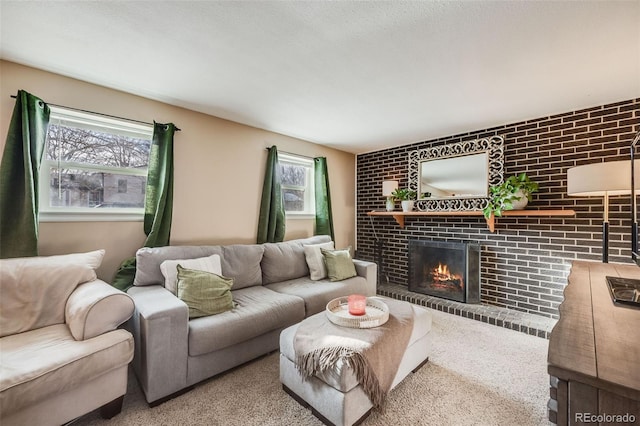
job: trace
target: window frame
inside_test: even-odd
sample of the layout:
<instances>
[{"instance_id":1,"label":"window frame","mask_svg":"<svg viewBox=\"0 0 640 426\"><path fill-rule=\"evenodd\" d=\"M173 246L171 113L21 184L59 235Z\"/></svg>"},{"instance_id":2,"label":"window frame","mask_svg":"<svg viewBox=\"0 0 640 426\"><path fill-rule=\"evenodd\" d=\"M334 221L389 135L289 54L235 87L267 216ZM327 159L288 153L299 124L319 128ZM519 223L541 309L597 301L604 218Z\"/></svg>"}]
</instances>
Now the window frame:
<instances>
[{"instance_id":1,"label":"window frame","mask_svg":"<svg viewBox=\"0 0 640 426\"><path fill-rule=\"evenodd\" d=\"M302 186L281 184L282 191L284 196L284 189L304 190L304 204L305 208L304 211L287 211L285 208L285 215L287 219L315 219L315 195L314 172L314 160L311 158L288 153L278 153L278 163L282 163L305 167L306 171L306 185Z\"/></svg>"},{"instance_id":2,"label":"window frame","mask_svg":"<svg viewBox=\"0 0 640 426\"><path fill-rule=\"evenodd\" d=\"M88 207L59 207L50 205L50 173L52 169L60 168L93 172L121 174L129 176L148 176L148 169L106 166L68 161L51 160L47 159L47 146L45 146L39 172L39 222L46 222L117 221L144 221L144 207L119 207L99 209ZM153 133L153 125L145 124L83 111L78 111L56 106L50 106L50 117L49 124L68 124L105 133L118 134L151 141Z\"/></svg>"}]
</instances>

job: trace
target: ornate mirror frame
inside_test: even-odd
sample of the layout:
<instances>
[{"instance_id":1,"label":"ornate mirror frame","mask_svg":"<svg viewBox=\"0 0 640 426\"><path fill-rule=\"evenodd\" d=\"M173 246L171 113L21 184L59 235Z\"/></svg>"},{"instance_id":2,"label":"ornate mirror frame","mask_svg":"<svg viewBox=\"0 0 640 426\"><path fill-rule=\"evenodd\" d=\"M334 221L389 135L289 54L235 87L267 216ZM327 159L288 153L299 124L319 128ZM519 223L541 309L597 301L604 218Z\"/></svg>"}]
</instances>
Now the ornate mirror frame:
<instances>
[{"instance_id":1,"label":"ornate mirror frame","mask_svg":"<svg viewBox=\"0 0 640 426\"><path fill-rule=\"evenodd\" d=\"M425 161L476 154L484 152L488 152L488 187L502 183L504 174L504 139L500 136L491 136L493 137L442 145L430 148L412 151L409 155L409 188L418 192L420 175L420 164ZM415 203L415 207L420 211L474 211L481 210L488 204L488 197L473 198L469 197L451 198L418 199Z\"/></svg>"}]
</instances>

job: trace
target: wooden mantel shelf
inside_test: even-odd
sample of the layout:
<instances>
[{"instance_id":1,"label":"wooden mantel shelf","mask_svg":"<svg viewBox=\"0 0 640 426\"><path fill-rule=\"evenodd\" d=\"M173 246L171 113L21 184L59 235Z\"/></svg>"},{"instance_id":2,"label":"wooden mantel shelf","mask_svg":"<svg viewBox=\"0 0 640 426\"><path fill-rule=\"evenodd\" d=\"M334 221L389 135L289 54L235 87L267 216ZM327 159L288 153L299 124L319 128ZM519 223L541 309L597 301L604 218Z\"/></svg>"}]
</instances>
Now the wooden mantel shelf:
<instances>
[{"instance_id":1,"label":"wooden mantel shelf","mask_svg":"<svg viewBox=\"0 0 640 426\"><path fill-rule=\"evenodd\" d=\"M405 217L418 216L436 216L440 217L447 216L453 216L457 217L464 216L484 216L483 211L414 211L410 212L392 211L372 211L366 214L372 216L392 216L402 229L405 225ZM526 209L522 210L511 210L502 212L502 217L552 217L556 216L575 217L575 211L569 209L543 210ZM495 218L492 214L491 218L486 219L487 225L491 233L495 231Z\"/></svg>"}]
</instances>

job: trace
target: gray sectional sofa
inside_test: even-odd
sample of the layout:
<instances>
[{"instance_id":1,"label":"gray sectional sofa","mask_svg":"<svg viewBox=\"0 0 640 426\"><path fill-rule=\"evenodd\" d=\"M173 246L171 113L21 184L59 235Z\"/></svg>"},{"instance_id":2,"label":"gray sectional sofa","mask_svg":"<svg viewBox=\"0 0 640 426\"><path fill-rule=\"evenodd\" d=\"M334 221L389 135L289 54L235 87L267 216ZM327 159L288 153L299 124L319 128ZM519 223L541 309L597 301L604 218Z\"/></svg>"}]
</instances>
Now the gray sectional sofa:
<instances>
[{"instance_id":1,"label":"gray sectional sofa","mask_svg":"<svg viewBox=\"0 0 640 426\"><path fill-rule=\"evenodd\" d=\"M278 349L280 331L322 310L331 299L356 293L372 296L376 293L377 267L375 263L354 260L357 276L341 281L332 282L327 279L311 281L303 245L331 242L329 236L317 236L309 238L277 243L216 246L174 246L140 249L136 255L137 266L134 285L128 292L135 302L135 311L129 327L134 336L135 344L133 366L148 402L153 405L201 381L260 356ZM234 278L232 292L236 308L220 314L190 320L187 305L164 287L164 277L159 266L166 260L202 258L214 254L220 255L222 275Z\"/></svg>"}]
</instances>

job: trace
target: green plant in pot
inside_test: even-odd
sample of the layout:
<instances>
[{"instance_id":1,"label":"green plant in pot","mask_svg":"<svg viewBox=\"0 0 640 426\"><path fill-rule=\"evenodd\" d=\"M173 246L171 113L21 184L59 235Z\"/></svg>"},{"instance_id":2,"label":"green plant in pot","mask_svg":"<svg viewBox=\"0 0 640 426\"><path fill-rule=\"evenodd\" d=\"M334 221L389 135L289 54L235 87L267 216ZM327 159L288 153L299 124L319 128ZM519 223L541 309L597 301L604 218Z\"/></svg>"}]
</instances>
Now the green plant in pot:
<instances>
[{"instance_id":1,"label":"green plant in pot","mask_svg":"<svg viewBox=\"0 0 640 426\"><path fill-rule=\"evenodd\" d=\"M394 199L401 202L403 211L408 212L413 210L413 206L414 200L417 194L416 191L406 188L398 188L391 194Z\"/></svg>"},{"instance_id":2,"label":"green plant in pot","mask_svg":"<svg viewBox=\"0 0 640 426\"><path fill-rule=\"evenodd\" d=\"M490 187L490 198L488 204L483 210L485 218L490 218L492 214L496 216L501 216L503 211L524 208L527 202L532 200L531 193L538 191L538 184L530 180L526 173L512 176L508 178L500 185L495 185Z\"/></svg>"}]
</instances>

